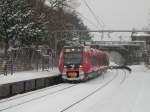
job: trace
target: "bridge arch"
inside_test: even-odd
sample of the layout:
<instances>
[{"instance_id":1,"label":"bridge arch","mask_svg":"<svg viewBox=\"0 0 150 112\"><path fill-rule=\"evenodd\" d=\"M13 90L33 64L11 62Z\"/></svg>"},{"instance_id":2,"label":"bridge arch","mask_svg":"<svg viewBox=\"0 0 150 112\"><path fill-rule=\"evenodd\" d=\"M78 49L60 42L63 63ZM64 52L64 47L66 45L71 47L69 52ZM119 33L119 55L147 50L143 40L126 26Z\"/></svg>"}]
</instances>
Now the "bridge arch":
<instances>
[{"instance_id":1,"label":"bridge arch","mask_svg":"<svg viewBox=\"0 0 150 112\"><path fill-rule=\"evenodd\" d=\"M123 65L126 65L140 63L142 60L141 56L144 46L144 42L141 42L137 41L139 42L134 41L134 42L132 41L128 42L112 41L94 41L91 43L91 47L105 51L108 51L110 55L110 60L113 61L111 60L115 61L115 63Z\"/></svg>"},{"instance_id":2,"label":"bridge arch","mask_svg":"<svg viewBox=\"0 0 150 112\"><path fill-rule=\"evenodd\" d=\"M124 55L119 52L114 50L110 51L108 51L109 55L109 58L110 62L113 62L117 64L118 65L124 65L126 61L125 57L123 56Z\"/></svg>"}]
</instances>

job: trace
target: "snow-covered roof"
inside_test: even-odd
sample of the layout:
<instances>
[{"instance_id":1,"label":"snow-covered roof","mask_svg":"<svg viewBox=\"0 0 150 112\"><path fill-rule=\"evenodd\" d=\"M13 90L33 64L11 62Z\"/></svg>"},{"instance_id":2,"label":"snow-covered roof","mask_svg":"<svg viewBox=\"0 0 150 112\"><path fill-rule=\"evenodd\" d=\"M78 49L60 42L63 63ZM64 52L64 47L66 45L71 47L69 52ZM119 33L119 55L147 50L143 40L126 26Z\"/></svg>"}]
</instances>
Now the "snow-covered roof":
<instances>
[{"instance_id":1,"label":"snow-covered roof","mask_svg":"<svg viewBox=\"0 0 150 112\"><path fill-rule=\"evenodd\" d=\"M146 33L142 32L144 33L133 33L132 36L141 37L150 37L150 34Z\"/></svg>"}]
</instances>

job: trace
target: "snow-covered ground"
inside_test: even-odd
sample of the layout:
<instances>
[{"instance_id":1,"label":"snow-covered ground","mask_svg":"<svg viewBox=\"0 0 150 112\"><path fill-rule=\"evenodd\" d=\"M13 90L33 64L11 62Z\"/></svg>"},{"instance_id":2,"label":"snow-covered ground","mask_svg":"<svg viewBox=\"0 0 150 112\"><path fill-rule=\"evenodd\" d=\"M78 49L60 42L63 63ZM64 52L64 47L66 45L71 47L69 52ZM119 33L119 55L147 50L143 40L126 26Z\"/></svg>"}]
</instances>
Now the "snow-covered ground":
<instances>
[{"instance_id":1,"label":"snow-covered ground","mask_svg":"<svg viewBox=\"0 0 150 112\"><path fill-rule=\"evenodd\" d=\"M46 88L32 92L12 97L12 98L5 99L0 101L0 111L7 112L150 112L150 70L149 70L142 65L138 65L140 66L131 66L132 70L133 70L131 74L126 71L120 70L115 70L109 71L102 76L84 83L76 84L60 84L56 86Z\"/></svg>"},{"instance_id":2,"label":"snow-covered ground","mask_svg":"<svg viewBox=\"0 0 150 112\"><path fill-rule=\"evenodd\" d=\"M14 73L13 75L9 74L7 76L1 75L0 76L0 85L3 84L11 83L20 81L33 79L40 78L44 77L55 76L59 74L58 68L52 68L54 69L50 69L47 71L40 71L42 70L38 71L34 71L20 72Z\"/></svg>"}]
</instances>

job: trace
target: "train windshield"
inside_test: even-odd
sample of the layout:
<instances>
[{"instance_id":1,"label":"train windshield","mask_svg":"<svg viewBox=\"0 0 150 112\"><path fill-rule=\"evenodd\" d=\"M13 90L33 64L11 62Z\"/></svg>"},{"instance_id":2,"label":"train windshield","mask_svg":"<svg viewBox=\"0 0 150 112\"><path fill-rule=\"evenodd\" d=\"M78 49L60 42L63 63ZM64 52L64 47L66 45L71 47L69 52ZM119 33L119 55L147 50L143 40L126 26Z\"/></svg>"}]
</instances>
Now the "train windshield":
<instances>
[{"instance_id":1,"label":"train windshield","mask_svg":"<svg viewBox=\"0 0 150 112\"><path fill-rule=\"evenodd\" d=\"M65 52L64 55L64 64L81 64L82 60L82 52L80 51L74 51L70 52Z\"/></svg>"}]
</instances>

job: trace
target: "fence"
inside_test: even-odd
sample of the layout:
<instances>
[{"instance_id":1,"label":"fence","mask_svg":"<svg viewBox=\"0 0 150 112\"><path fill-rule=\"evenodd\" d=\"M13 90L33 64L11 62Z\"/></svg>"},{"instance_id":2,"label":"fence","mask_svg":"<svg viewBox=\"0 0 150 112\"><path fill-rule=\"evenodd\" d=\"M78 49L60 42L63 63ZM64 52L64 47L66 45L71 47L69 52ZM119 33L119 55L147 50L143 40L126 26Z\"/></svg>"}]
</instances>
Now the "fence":
<instances>
[{"instance_id":1,"label":"fence","mask_svg":"<svg viewBox=\"0 0 150 112\"><path fill-rule=\"evenodd\" d=\"M9 58L5 59L6 58L1 58L0 61L0 74L8 75L6 74L10 73L8 74L14 74L12 73L22 71L35 70L48 70L49 68L53 68L55 60L54 61L54 56L55 56L50 50L49 48L41 49L35 49L27 47L25 48L12 49L10 53L9 51Z\"/></svg>"},{"instance_id":2,"label":"fence","mask_svg":"<svg viewBox=\"0 0 150 112\"><path fill-rule=\"evenodd\" d=\"M4 60L6 59L2 60L1 58L0 63L0 74L8 75L6 74L10 73L13 74L13 70L12 61L10 60Z\"/></svg>"}]
</instances>

